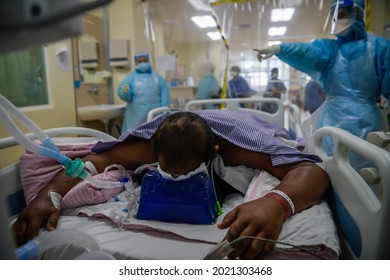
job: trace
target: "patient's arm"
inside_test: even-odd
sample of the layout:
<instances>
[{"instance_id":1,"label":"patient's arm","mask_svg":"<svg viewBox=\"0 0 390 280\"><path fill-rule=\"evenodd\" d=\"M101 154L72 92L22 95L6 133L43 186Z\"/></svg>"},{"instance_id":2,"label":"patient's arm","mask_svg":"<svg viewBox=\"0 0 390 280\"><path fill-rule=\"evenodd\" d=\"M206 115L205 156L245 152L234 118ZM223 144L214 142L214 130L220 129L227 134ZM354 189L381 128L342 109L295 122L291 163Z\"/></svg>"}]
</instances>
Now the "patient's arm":
<instances>
[{"instance_id":1,"label":"patient's arm","mask_svg":"<svg viewBox=\"0 0 390 280\"><path fill-rule=\"evenodd\" d=\"M59 217L59 212L54 206L49 196L49 192L53 191L63 196L81 180L79 179L74 179L65 175L63 170L52 179L26 207L19 215L17 220L12 227L14 232L15 238L18 245L23 244L37 235L41 227L50 230L55 229L57 225ZM122 164L127 170L132 170L143 164L156 162L156 158L153 145L153 140L147 140L136 138L131 139L103 153L94 155L88 155L81 160L86 161L91 161L95 166L100 174L106 167L112 164Z\"/></svg>"},{"instance_id":2,"label":"patient's arm","mask_svg":"<svg viewBox=\"0 0 390 280\"><path fill-rule=\"evenodd\" d=\"M256 169L263 169L281 180L277 188L287 194L295 204L296 212L301 211L319 202L329 186L329 179L327 173L315 164L307 161L298 163L275 167L272 166L270 157L265 154L249 151L236 147L229 143L223 141L219 143L219 153L224 160L225 164L230 166L243 165ZM282 228L284 219L284 212L282 206L272 198L264 197L238 206L226 215L219 227L220 229L229 228L225 238L229 241L231 241L241 236L254 236L276 240L278 237ZM239 257L245 259L261 258L271 251L274 245L273 243L249 240L243 243L229 256L233 258Z\"/></svg>"}]
</instances>

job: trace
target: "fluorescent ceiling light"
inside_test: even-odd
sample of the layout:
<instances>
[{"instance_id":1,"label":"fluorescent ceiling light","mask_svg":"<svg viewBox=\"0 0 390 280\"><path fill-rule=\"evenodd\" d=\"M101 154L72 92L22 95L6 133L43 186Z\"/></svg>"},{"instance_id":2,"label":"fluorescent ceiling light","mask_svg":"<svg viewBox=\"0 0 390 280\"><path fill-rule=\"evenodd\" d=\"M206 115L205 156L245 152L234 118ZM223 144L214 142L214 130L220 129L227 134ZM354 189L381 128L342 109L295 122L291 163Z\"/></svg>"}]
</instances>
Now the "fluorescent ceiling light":
<instances>
[{"instance_id":1,"label":"fluorescent ceiling light","mask_svg":"<svg viewBox=\"0 0 390 280\"><path fill-rule=\"evenodd\" d=\"M221 36L219 32L208 32L207 35L213 40L217 40L221 39Z\"/></svg>"},{"instance_id":2,"label":"fluorescent ceiling light","mask_svg":"<svg viewBox=\"0 0 390 280\"><path fill-rule=\"evenodd\" d=\"M268 32L268 36L281 36L285 34L287 29L287 27L283 26L281 27L273 27L269 28Z\"/></svg>"},{"instance_id":3,"label":"fluorescent ceiling light","mask_svg":"<svg viewBox=\"0 0 390 280\"><path fill-rule=\"evenodd\" d=\"M286 8L284 9L272 9L271 14L271 21L273 22L286 21L290 21L295 11L295 8Z\"/></svg>"},{"instance_id":4,"label":"fluorescent ceiling light","mask_svg":"<svg viewBox=\"0 0 390 280\"><path fill-rule=\"evenodd\" d=\"M207 15L203 16L197 16L191 17L191 19L194 23L198 25L198 27L203 28L216 27L216 23L214 19L210 15Z\"/></svg>"},{"instance_id":5,"label":"fluorescent ceiling light","mask_svg":"<svg viewBox=\"0 0 390 280\"><path fill-rule=\"evenodd\" d=\"M269 41L268 44L268 46L277 45L281 44L283 42L279 41Z\"/></svg>"}]
</instances>

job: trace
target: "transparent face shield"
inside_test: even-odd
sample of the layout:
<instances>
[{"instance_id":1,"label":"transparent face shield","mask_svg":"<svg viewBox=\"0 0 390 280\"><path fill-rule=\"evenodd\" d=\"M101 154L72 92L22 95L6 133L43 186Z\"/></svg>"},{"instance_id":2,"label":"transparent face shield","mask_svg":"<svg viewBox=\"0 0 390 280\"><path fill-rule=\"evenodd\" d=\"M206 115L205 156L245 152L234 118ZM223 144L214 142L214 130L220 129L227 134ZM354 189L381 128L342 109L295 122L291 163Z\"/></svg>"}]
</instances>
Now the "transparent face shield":
<instances>
[{"instance_id":1,"label":"transparent face shield","mask_svg":"<svg viewBox=\"0 0 390 280\"><path fill-rule=\"evenodd\" d=\"M331 34L345 36L348 32L349 29L356 19L358 19L363 16L364 12L362 8L358 5L354 4L350 6L346 6L342 5L340 1L337 1L336 5L331 8L328 18L332 19L331 20Z\"/></svg>"}]
</instances>

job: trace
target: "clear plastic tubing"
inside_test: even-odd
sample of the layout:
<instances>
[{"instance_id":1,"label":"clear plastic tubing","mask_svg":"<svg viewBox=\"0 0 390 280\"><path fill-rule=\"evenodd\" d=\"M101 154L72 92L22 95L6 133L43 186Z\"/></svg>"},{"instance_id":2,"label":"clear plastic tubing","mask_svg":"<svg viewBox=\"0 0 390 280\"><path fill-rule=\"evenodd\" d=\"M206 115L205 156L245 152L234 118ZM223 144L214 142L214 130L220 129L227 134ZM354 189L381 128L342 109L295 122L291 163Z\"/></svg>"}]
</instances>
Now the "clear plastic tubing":
<instances>
[{"instance_id":1,"label":"clear plastic tubing","mask_svg":"<svg viewBox=\"0 0 390 280\"><path fill-rule=\"evenodd\" d=\"M20 260L31 260L35 259L43 253L50 248L62 245L66 245L71 244L78 246L85 249L90 252L102 251L100 244L91 236L83 232L73 229L64 229L62 230L46 231L44 232L16 250L16 258Z\"/></svg>"},{"instance_id":2,"label":"clear plastic tubing","mask_svg":"<svg viewBox=\"0 0 390 280\"><path fill-rule=\"evenodd\" d=\"M126 181L108 181L100 180L94 177L93 178L89 172L83 172L80 176L81 179L89 182L100 188L105 189L115 188L124 187L124 184L128 182Z\"/></svg>"},{"instance_id":3,"label":"clear plastic tubing","mask_svg":"<svg viewBox=\"0 0 390 280\"><path fill-rule=\"evenodd\" d=\"M0 119L4 124L7 129L18 142L28 150L40 155L55 159L66 168L68 176L79 177L84 180L86 180L101 188L111 188L122 187L124 182L115 182L99 180L91 176L89 172L86 172L84 163L79 159L73 161L64 155L62 155L52 140L30 119L25 115L2 95L0 93ZM34 142L21 131L11 118L10 115L12 115L16 118L40 140L44 146L42 146Z\"/></svg>"},{"instance_id":4,"label":"clear plastic tubing","mask_svg":"<svg viewBox=\"0 0 390 280\"><path fill-rule=\"evenodd\" d=\"M43 155L55 159L62 164L67 161L67 157L60 154L59 150L57 148L48 136L34 123L25 115L2 95L0 93L0 118L7 129L18 142L22 145L28 150L37 154ZM40 140L46 145L50 147L50 149L41 146L36 143L26 136L24 134L13 121L10 117L10 113L16 118L27 128Z\"/></svg>"}]
</instances>

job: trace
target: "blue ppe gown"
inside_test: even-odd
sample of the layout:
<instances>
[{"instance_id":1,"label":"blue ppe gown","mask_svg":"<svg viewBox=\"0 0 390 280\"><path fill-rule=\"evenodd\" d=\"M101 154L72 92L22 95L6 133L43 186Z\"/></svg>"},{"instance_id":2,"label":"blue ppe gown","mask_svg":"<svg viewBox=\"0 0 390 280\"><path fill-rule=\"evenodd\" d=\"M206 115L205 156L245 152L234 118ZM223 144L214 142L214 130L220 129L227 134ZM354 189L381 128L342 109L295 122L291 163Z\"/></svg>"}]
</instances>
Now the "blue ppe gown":
<instances>
[{"instance_id":1,"label":"blue ppe gown","mask_svg":"<svg viewBox=\"0 0 390 280\"><path fill-rule=\"evenodd\" d=\"M366 33L364 20L354 20L346 36L335 39L319 39L309 43L300 43L280 44L281 50L277 57L298 70L308 74L322 86L326 95L326 99L323 105L318 127L329 126L338 127L364 139L369 132L386 129L386 125L376 104L381 94L388 99L390 95L390 41ZM333 149L333 142L329 138L324 145L324 149L329 155Z\"/></svg>"},{"instance_id":2,"label":"blue ppe gown","mask_svg":"<svg viewBox=\"0 0 390 280\"><path fill-rule=\"evenodd\" d=\"M210 76L209 75L205 76L199 81L197 93L194 98L195 100L210 99L217 94L220 88L218 82L214 76ZM211 109L215 106L210 104L206 106L206 108Z\"/></svg>"},{"instance_id":3,"label":"blue ppe gown","mask_svg":"<svg viewBox=\"0 0 390 280\"><path fill-rule=\"evenodd\" d=\"M170 95L168 87L163 77L151 70L143 73L137 70L130 73L120 84L117 91L119 97L123 100L127 102L127 106L122 126L122 133L128 129L133 128L146 121L148 112L153 109L159 107L170 106ZM122 88L125 83L129 85L130 90L127 94L122 92Z\"/></svg>"}]
</instances>

